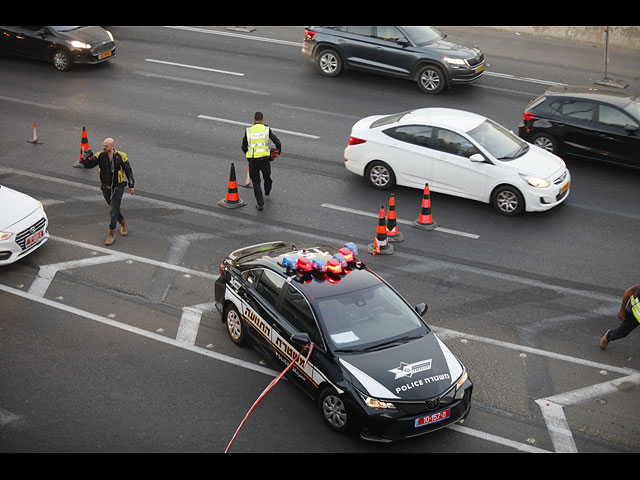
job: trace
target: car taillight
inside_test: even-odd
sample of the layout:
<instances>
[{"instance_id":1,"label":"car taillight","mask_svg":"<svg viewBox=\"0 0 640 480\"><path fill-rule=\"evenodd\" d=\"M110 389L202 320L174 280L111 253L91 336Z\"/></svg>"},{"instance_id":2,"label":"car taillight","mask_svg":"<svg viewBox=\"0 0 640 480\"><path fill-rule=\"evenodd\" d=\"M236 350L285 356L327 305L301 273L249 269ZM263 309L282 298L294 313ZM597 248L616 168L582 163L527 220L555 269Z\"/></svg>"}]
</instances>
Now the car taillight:
<instances>
[{"instance_id":1,"label":"car taillight","mask_svg":"<svg viewBox=\"0 0 640 480\"><path fill-rule=\"evenodd\" d=\"M535 114L530 112L526 112L526 110L523 114L523 116L524 120L529 121L531 121L535 116Z\"/></svg>"},{"instance_id":2,"label":"car taillight","mask_svg":"<svg viewBox=\"0 0 640 480\"><path fill-rule=\"evenodd\" d=\"M316 34L316 32L306 29L305 30L305 38L310 40L314 39L313 38Z\"/></svg>"},{"instance_id":3,"label":"car taillight","mask_svg":"<svg viewBox=\"0 0 640 480\"><path fill-rule=\"evenodd\" d=\"M366 140L361 139L352 136L349 138L349 142L348 145L355 145L362 144L366 142Z\"/></svg>"}]
</instances>

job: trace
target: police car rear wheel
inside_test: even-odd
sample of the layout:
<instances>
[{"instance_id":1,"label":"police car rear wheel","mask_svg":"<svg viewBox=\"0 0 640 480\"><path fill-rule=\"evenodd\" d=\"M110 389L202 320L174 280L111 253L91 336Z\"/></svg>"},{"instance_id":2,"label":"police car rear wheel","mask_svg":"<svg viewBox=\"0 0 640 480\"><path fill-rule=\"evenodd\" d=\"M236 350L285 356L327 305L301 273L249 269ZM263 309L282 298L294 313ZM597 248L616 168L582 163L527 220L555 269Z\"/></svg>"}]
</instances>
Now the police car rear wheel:
<instances>
[{"instance_id":1,"label":"police car rear wheel","mask_svg":"<svg viewBox=\"0 0 640 480\"><path fill-rule=\"evenodd\" d=\"M329 387L322 392L319 401L319 405L323 419L328 426L333 430L339 432L344 432L348 430L350 425L348 419L348 415L346 406L342 400L333 388Z\"/></svg>"},{"instance_id":2,"label":"police car rear wheel","mask_svg":"<svg viewBox=\"0 0 640 480\"><path fill-rule=\"evenodd\" d=\"M238 345L243 345L245 342L244 326L240 315L237 309L233 305L229 305L225 311L225 322L227 326L227 330L230 337L233 342Z\"/></svg>"}]
</instances>

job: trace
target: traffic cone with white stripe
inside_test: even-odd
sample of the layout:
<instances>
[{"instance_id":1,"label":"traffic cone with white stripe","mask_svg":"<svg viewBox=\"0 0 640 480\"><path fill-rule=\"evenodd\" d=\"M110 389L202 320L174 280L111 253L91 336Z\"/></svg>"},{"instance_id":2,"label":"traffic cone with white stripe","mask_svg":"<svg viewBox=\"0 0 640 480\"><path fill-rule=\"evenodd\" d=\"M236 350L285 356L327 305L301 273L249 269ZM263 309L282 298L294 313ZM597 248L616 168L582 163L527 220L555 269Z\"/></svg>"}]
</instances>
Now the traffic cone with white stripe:
<instances>
[{"instance_id":1,"label":"traffic cone with white stripe","mask_svg":"<svg viewBox=\"0 0 640 480\"><path fill-rule=\"evenodd\" d=\"M78 161L72 166L75 168L84 168L84 166L82 162L82 157L85 152L89 150L89 145L87 136L86 127L83 126L81 141L81 143L80 152Z\"/></svg>"},{"instance_id":2,"label":"traffic cone with white stripe","mask_svg":"<svg viewBox=\"0 0 640 480\"><path fill-rule=\"evenodd\" d=\"M33 125L32 141L28 143L36 144L40 144L37 137L36 122L34 122Z\"/></svg>"},{"instance_id":3,"label":"traffic cone with white stripe","mask_svg":"<svg viewBox=\"0 0 640 480\"><path fill-rule=\"evenodd\" d=\"M413 224L412 227L419 228L425 230L432 230L436 228L439 224L436 222L434 222L431 212L431 208L430 193L428 183L426 183L424 189L421 210L419 217Z\"/></svg>"},{"instance_id":4,"label":"traffic cone with white stripe","mask_svg":"<svg viewBox=\"0 0 640 480\"><path fill-rule=\"evenodd\" d=\"M249 188L251 187L251 183L249 166L248 164L247 168L244 186L242 187Z\"/></svg>"},{"instance_id":5,"label":"traffic cone with white stripe","mask_svg":"<svg viewBox=\"0 0 640 480\"><path fill-rule=\"evenodd\" d=\"M368 252L374 255L388 255L394 252L393 246L389 243L386 231L386 216L384 206L381 206L376 235L373 243L368 245Z\"/></svg>"},{"instance_id":6,"label":"traffic cone with white stripe","mask_svg":"<svg viewBox=\"0 0 640 480\"><path fill-rule=\"evenodd\" d=\"M228 184L228 191L226 197L218 202L218 204L226 208L236 208L241 207L246 205L246 202L242 201L239 197L235 170L234 163L231 163L230 172L230 176Z\"/></svg>"},{"instance_id":7,"label":"traffic cone with white stripe","mask_svg":"<svg viewBox=\"0 0 640 480\"><path fill-rule=\"evenodd\" d=\"M387 213L386 231L389 242L400 242L404 240L404 236L403 233L398 231L396 214L395 199L394 194L391 194L389 204L388 215Z\"/></svg>"}]
</instances>

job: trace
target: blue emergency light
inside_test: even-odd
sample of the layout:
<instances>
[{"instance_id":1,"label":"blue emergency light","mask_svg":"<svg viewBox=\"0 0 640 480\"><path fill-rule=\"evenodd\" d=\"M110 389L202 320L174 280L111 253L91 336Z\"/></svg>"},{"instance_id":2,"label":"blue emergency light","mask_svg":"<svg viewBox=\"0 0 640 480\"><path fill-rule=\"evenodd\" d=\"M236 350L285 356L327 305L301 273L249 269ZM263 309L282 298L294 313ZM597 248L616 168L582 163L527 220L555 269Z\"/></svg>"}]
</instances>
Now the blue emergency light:
<instances>
[{"instance_id":1,"label":"blue emergency light","mask_svg":"<svg viewBox=\"0 0 640 480\"><path fill-rule=\"evenodd\" d=\"M355 243L351 242L348 242L344 244L344 247L352 251L353 252L354 260L358 253L358 249Z\"/></svg>"},{"instance_id":2,"label":"blue emergency light","mask_svg":"<svg viewBox=\"0 0 640 480\"><path fill-rule=\"evenodd\" d=\"M296 265L296 259L291 256L287 255L283 257L282 262L283 267L287 268L288 269L295 269Z\"/></svg>"}]
</instances>

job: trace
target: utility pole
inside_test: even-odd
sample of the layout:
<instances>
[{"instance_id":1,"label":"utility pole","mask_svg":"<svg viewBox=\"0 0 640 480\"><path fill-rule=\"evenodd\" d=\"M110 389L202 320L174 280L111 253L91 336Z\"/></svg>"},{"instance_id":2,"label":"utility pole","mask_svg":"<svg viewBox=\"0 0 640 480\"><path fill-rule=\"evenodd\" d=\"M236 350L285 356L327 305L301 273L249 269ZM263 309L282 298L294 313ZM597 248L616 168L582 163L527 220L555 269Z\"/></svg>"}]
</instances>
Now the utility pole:
<instances>
[{"instance_id":1,"label":"utility pole","mask_svg":"<svg viewBox=\"0 0 640 480\"><path fill-rule=\"evenodd\" d=\"M605 63L604 78L595 82L596 84L618 88L626 88L628 84L623 81L618 79L619 80L612 79L608 77L608 69L609 55L608 51L609 43L609 27L605 25L604 29L605 35L605 54L604 59Z\"/></svg>"}]
</instances>

